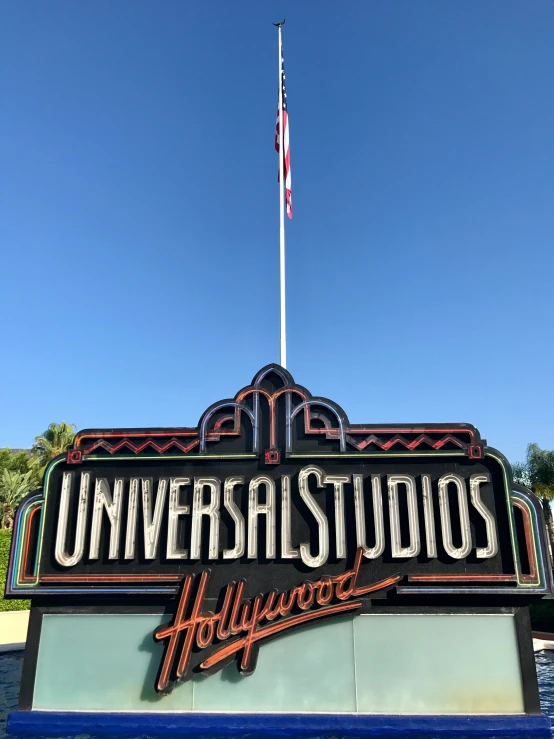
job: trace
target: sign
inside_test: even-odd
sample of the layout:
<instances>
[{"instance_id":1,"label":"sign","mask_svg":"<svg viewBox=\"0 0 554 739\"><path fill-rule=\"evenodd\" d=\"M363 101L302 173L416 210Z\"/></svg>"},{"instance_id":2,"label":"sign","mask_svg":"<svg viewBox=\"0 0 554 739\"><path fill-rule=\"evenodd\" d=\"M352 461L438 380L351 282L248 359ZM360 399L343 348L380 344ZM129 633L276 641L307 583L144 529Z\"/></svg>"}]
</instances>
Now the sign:
<instances>
[{"instance_id":1,"label":"sign","mask_svg":"<svg viewBox=\"0 0 554 739\"><path fill-rule=\"evenodd\" d=\"M325 618L368 611L377 600L408 607L431 595L492 604L547 594L552 586L541 509L531 492L514 485L507 460L483 440L476 428L467 423L390 425L352 424L337 403L312 395L278 365L268 365L233 398L210 405L195 428L88 430L78 433L72 449L49 465L42 490L28 496L18 510L6 592L13 597L39 599L41 603L73 603L83 596L107 604L126 598L159 599L171 605L173 617L151 636L166 646L156 681L156 690L164 694L196 673L213 672L234 659L244 676L254 672L259 647L286 631Z\"/></svg>"}]
</instances>

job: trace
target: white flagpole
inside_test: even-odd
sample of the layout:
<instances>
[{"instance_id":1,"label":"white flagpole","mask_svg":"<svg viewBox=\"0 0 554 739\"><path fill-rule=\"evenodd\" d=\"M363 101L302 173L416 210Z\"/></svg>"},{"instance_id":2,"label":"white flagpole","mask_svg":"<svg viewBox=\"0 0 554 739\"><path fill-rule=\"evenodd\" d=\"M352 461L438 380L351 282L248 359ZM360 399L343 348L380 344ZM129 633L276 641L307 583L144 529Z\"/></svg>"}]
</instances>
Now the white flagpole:
<instances>
[{"instance_id":1,"label":"white flagpole","mask_svg":"<svg viewBox=\"0 0 554 739\"><path fill-rule=\"evenodd\" d=\"M283 128L283 118L282 109L283 105L282 92L282 37L281 24L278 24L279 44L279 138L280 142L279 149L279 183L280 205L280 363L283 368L286 368L286 315L285 292L285 208L284 189L285 185L284 176L284 151Z\"/></svg>"}]
</instances>

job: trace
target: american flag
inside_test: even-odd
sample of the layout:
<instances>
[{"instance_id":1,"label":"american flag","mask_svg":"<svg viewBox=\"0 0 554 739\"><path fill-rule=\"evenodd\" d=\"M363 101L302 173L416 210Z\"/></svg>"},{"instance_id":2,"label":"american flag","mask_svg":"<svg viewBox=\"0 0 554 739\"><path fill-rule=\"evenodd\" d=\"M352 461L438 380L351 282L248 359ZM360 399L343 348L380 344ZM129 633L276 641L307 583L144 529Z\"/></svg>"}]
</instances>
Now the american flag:
<instances>
[{"instance_id":1,"label":"american flag","mask_svg":"<svg viewBox=\"0 0 554 739\"><path fill-rule=\"evenodd\" d=\"M283 56L281 56L281 74L282 96L283 126L284 152L284 169L286 200L286 209L288 217L292 219L291 179L290 156L289 133L289 128L285 79L284 62ZM276 128L275 149L280 153L279 109L278 105L277 114Z\"/></svg>"}]
</instances>

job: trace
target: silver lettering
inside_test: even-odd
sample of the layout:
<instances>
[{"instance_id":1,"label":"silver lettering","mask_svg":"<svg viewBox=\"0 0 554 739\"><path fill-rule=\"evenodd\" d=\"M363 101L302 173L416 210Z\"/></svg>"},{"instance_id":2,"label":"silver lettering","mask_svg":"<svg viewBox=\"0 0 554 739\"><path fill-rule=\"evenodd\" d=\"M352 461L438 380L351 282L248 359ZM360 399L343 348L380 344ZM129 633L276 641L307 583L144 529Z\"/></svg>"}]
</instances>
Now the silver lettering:
<instances>
[{"instance_id":1,"label":"silver lettering","mask_svg":"<svg viewBox=\"0 0 554 739\"><path fill-rule=\"evenodd\" d=\"M111 529L110 533L109 552L108 556L110 560L117 559L119 555L121 521L122 497L124 478L115 478L114 485L113 499L108 481L104 478L97 478L95 486L92 522L91 527L91 538L89 554L89 559L98 559L100 539L103 517L103 510L107 513Z\"/></svg>"},{"instance_id":2,"label":"silver lettering","mask_svg":"<svg viewBox=\"0 0 554 739\"><path fill-rule=\"evenodd\" d=\"M86 516L90 483L90 473L84 471L81 475L79 497L77 511L77 520L74 550L72 554L68 554L66 550L67 544L67 534L69 503L73 481L73 473L64 472L62 480L62 484L55 549L55 560L64 567L71 567L77 564L82 558L84 552L85 544Z\"/></svg>"},{"instance_id":3,"label":"silver lettering","mask_svg":"<svg viewBox=\"0 0 554 739\"><path fill-rule=\"evenodd\" d=\"M243 485L245 480L244 476L233 476L226 478L224 485L224 507L229 513L235 524L235 535L234 537L235 545L233 549L223 549L223 559L238 559L244 555L245 547L245 523L243 515L234 500L234 488L238 485Z\"/></svg>"},{"instance_id":4,"label":"silver lettering","mask_svg":"<svg viewBox=\"0 0 554 739\"><path fill-rule=\"evenodd\" d=\"M190 478L180 477L175 478L170 478L169 506L168 523L167 554L168 559L188 559L188 550L180 548L178 543L179 527L179 518L190 513L190 505L181 505L179 501L181 487L190 484Z\"/></svg>"},{"instance_id":5,"label":"silver lettering","mask_svg":"<svg viewBox=\"0 0 554 739\"><path fill-rule=\"evenodd\" d=\"M385 544L385 540L381 483L380 476L376 474L371 476L375 539L375 546L371 548L368 547L366 541L366 525L363 480L363 474L353 474L355 510L357 541L357 546L362 547L364 558L373 559L380 557L384 550Z\"/></svg>"},{"instance_id":6,"label":"silver lettering","mask_svg":"<svg viewBox=\"0 0 554 739\"><path fill-rule=\"evenodd\" d=\"M194 488L192 522L191 559L200 559L201 553L202 516L208 516L210 520L209 545L209 559L214 560L218 558L219 550L220 505L221 483L218 477L200 477L194 479ZM203 498L205 486L210 490L210 502L204 505Z\"/></svg>"},{"instance_id":7,"label":"silver lettering","mask_svg":"<svg viewBox=\"0 0 554 739\"><path fill-rule=\"evenodd\" d=\"M439 480L438 486L443 545L447 553L454 559L464 559L470 553L472 545L466 487L464 478L459 475L453 473L442 476ZM460 524L462 543L460 547L455 547L452 536L451 515L449 504L448 491L448 484L455 484L457 490L460 519Z\"/></svg>"},{"instance_id":8,"label":"silver lettering","mask_svg":"<svg viewBox=\"0 0 554 739\"><path fill-rule=\"evenodd\" d=\"M415 480L411 475L396 474L388 476L388 485L390 516L392 556L397 558L414 557L418 555L421 547L420 538ZM402 547L401 540L398 488L401 484L405 484L408 510L409 537L410 543L407 547Z\"/></svg>"},{"instance_id":9,"label":"silver lettering","mask_svg":"<svg viewBox=\"0 0 554 739\"><path fill-rule=\"evenodd\" d=\"M144 526L145 558L150 560L155 559L157 555L161 524L162 516L166 497L167 485L167 478L159 478L154 511L152 515L153 480L150 478L142 478L143 522Z\"/></svg>"},{"instance_id":10,"label":"silver lettering","mask_svg":"<svg viewBox=\"0 0 554 739\"><path fill-rule=\"evenodd\" d=\"M251 481L249 487L248 528L248 558L253 559L258 556L258 515L266 515L266 557L274 560L276 553L275 514L275 483L269 476L261 474L254 477ZM258 500L258 495L259 485L265 485L266 503L260 504Z\"/></svg>"},{"instance_id":11,"label":"silver lettering","mask_svg":"<svg viewBox=\"0 0 554 739\"><path fill-rule=\"evenodd\" d=\"M436 532L435 528L433 504L431 478L429 474L421 474L424 516L426 533L426 540L427 556L430 558L437 558Z\"/></svg>"},{"instance_id":12,"label":"silver lettering","mask_svg":"<svg viewBox=\"0 0 554 739\"><path fill-rule=\"evenodd\" d=\"M483 518L485 520L487 537L487 547L476 547L476 556L480 558L492 558L497 554L498 550L497 530L493 516L482 500L480 494L480 485L490 482L490 478L488 474L475 474L470 477L470 492L471 500L473 505Z\"/></svg>"},{"instance_id":13,"label":"silver lettering","mask_svg":"<svg viewBox=\"0 0 554 739\"><path fill-rule=\"evenodd\" d=\"M138 502L139 478L130 478L128 507L127 524L125 546L125 559L134 559L136 550L136 538L138 514Z\"/></svg>"},{"instance_id":14,"label":"silver lettering","mask_svg":"<svg viewBox=\"0 0 554 739\"><path fill-rule=\"evenodd\" d=\"M324 479L324 484L334 484L335 520L336 554L337 558L346 558L346 534L344 504L344 484L350 483L350 475L326 475Z\"/></svg>"},{"instance_id":15,"label":"silver lettering","mask_svg":"<svg viewBox=\"0 0 554 739\"><path fill-rule=\"evenodd\" d=\"M310 551L310 543L305 542L300 544L300 554L303 562L307 565L314 568L319 567L326 563L329 555L329 528L327 518L321 507L310 492L308 485L308 479L311 474L316 478L316 483L318 488L324 488L323 482L325 475L324 471L316 465L310 465L305 467L299 472L298 483L300 495L315 518L318 526L319 540L319 551L317 555L312 555Z\"/></svg>"},{"instance_id":16,"label":"silver lettering","mask_svg":"<svg viewBox=\"0 0 554 739\"><path fill-rule=\"evenodd\" d=\"M300 554L298 548L292 547L291 522L291 488L290 475L283 475L281 478L282 504L281 527L281 556L286 559L292 559L299 558Z\"/></svg>"}]
</instances>

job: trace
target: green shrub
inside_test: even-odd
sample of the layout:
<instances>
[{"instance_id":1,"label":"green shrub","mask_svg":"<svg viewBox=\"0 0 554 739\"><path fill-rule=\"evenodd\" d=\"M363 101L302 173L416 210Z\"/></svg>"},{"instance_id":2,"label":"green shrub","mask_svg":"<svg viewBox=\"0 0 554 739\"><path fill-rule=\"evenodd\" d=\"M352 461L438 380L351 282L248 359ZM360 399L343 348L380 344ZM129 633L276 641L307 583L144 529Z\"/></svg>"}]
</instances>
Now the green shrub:
<instances>
[{"instance_id":1,"label":"green shrub","mask_svg":"<svg viewBox=\"0 0 554 739\"><path fill-rule=\"evenodd\" d=\"M4 599L4 594L9 556L12 533L12 529L2 529L0 532L0 611L11 611L26 610L30 608L30 600L8 600Z\"/></svg>"}]
</instances>

